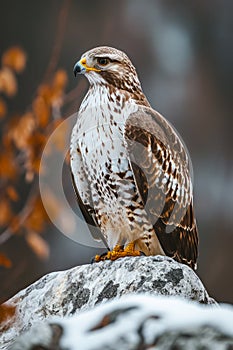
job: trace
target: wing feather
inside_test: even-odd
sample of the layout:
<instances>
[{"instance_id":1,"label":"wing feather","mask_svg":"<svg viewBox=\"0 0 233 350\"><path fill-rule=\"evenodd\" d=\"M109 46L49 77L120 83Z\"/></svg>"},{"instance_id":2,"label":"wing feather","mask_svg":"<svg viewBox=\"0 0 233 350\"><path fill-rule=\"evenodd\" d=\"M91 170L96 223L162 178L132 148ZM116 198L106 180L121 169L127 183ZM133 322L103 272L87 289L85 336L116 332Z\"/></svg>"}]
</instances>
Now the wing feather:
<instances>
[{"instance_id":1,"label":"wing feather","mask_svg":"<svg viewBox=\"0 0 233 350\"><path fill-rule=\"evenodd\" d=\"M125 144L128 150L131 165L138 190L140 193L148 216L152 224L165 253L179 261L187 264L194 268L197 258L198 234L195 219L193 213L193 198L190 161L184 144L173 127L158 113L147 107L139 106L138 111L130 115L125 124L124 137Z\"/></svg>"}]
</instances>

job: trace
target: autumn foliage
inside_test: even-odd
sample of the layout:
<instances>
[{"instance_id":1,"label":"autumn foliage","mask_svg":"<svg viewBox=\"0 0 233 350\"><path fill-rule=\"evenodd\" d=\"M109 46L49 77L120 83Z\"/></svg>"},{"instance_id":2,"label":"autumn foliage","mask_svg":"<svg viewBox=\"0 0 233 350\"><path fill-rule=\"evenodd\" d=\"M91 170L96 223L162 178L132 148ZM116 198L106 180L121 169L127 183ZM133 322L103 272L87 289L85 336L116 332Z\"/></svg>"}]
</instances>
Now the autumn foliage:
<instances>
[{"instance_id":1,"label":"autumn foliage","mask_svg":"<svg viewBox=\"0 0 233 350\"><path fill-rule=\"evenodd\" d=\"M67 75L65 71L61 69L55 70L46 81L43 81L38 87L37 92L30 106L26 108L25 113L13 115L9 115L8 110L8 103L13 100L19 89L17 78L26 69L27 57L23 49L19 47L12 47L2 54L0 72L0 116L2 127L0 154L0 226L1 230L0 239L0 243L5 241L14 234L20 234L24 236L28 244L40 258L48 257L49 251L46 241L43 239L42 234L49 220L41 200L39 190L38 177L40 169L40 161L44 147L51 133L59 124L62 120L61 108L64 104L65 89L67 84ZM0 250L0 264L6 268L11 267L11 260ZM27 199L25 203L21 203L21 199L20 192L22 187L27 190Z\"/></svg>"},{"instance_id":2,"label":"autumn foliage","mask_svg":"<svg viewBox=\"0 0 233 350\"><path fill-rule=\"evenodd\" d=\"M7 304L4 304L0 305L0 330L1 332L5 331L11 327L14 321L14 317L16 312L16 307L13 305Z\"/></svg>"}]
</instances>

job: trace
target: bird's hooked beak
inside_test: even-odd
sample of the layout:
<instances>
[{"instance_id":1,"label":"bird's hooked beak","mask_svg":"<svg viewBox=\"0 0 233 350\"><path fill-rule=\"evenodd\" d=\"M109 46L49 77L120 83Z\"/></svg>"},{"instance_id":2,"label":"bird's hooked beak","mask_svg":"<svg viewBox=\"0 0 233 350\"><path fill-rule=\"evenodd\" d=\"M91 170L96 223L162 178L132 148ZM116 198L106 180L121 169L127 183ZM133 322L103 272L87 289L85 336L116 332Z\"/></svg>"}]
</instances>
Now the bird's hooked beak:
<instances>
[{"instance_id":1,"label":"bird's hooked beak","mask_svg":"<svg viewBox=\"0 0 233 350\"><path fill-rule=\"evenodd\" d=\"M86 62L86 58L84 57L75 64L74 67L73 71L76 78L77 73L78 74L84 74L89 71L94 71L99 72L100 70L96 68L88 66Z\"/></svg>"}]
</instances>

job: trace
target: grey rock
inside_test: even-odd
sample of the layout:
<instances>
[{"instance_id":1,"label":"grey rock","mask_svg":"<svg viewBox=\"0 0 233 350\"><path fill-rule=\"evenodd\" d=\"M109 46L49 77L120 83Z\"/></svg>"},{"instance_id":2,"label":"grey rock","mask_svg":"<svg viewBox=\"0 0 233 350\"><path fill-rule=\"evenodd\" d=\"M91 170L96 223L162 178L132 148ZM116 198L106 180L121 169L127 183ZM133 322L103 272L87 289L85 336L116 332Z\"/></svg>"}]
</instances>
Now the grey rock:
<instances>
[{"instance_id":1,"label":"grey rock","mask_svg":"<svg viewBox=\"0 0 233 350\"><path fill-rule=\"evenodd\" d=\"M87 310L94 307L96 304L105 302L110 299L117 298L130 293L148 293L154 295L179 296L190 300L194 300L205 304L215 304L214 300L209 297L202 283L194 271L187 266L179 263L168 257L160 256L154 256L150 257L132 257L120 259L113 262L109 261L102 262L76 267L66 271L50 273L17 294L6 303L16 307L14 323L9 325L7 323L2 325L2 331L0 334L0 344L10 344L15 337L24 331L29 329L34 323L44 320L52 316L71 316L82 310Z\"/></svg>"},{"instance_id":2,"label":"grey rock","mask_svg":"<svg viewBox=\"0 0 233 350\"><path fill-rule=\"evenodd\" d=\"M59 318L38 325L34 325L30 331L17 339L15 343L11 346L9 350L33 350L37 349L58 350L103 350L143 350L147 349L156 350L194 350L198 349L213 350L228 350L233 349L233 307L224 305L219 307L207 306L173 297L140 295L133 295L110 301L104 305L100 305L93 309L71 317Z\"/></svg>"}]
</instances>

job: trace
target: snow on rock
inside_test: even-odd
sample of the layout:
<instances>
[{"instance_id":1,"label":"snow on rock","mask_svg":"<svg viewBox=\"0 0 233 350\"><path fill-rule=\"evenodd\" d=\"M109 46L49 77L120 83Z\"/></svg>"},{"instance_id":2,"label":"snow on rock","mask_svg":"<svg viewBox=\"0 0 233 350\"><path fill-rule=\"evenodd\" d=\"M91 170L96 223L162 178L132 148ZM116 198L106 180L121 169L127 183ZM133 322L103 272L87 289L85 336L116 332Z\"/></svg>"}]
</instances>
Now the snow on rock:
<instances>
[{"instance_id":1,"label":"snow on rock","mask_svg":"<svg viewBox=\"0 0 233 350\"><path fill-rule=\"evenodd\" d=\"M30 350L34 349L61 350L103 350L141 350L145 349L158 350L192 350L196 349L215 350L228 350L233 349L233 306L225 305L214 307L199 304L175 297L140 295L125 296L119 300L112 300L105 304L71 317L55 318L40 325L35 326L27 333L22 336L11 346L9 350Z\"/></svg>"},{"instance_id":2,"label":"snow on rock","mask_svg":"<svg viewBox=\"0 0 233 350\"><path fill-rule=\"evenodd\" d=\"M202 283L194 271L187 266L179 263L168 257L162 256L153 256L149 257L132 257L120 259L113 262L109 261L80 266L64 271L50 273L17 294L6 303L17 307L13 324L3 324L0 336L0 344L9 344L18 335L23 331L27 330L36 322L44 320L52 316L70 316L81 310L86 310L91 308L98 304L113 298L118 298L125 294L134 293L149 293L155 295L180 296L184 298L197 301L201 303L209 304L216 303L208 295Z\"/></svg>"}]
</instances>

